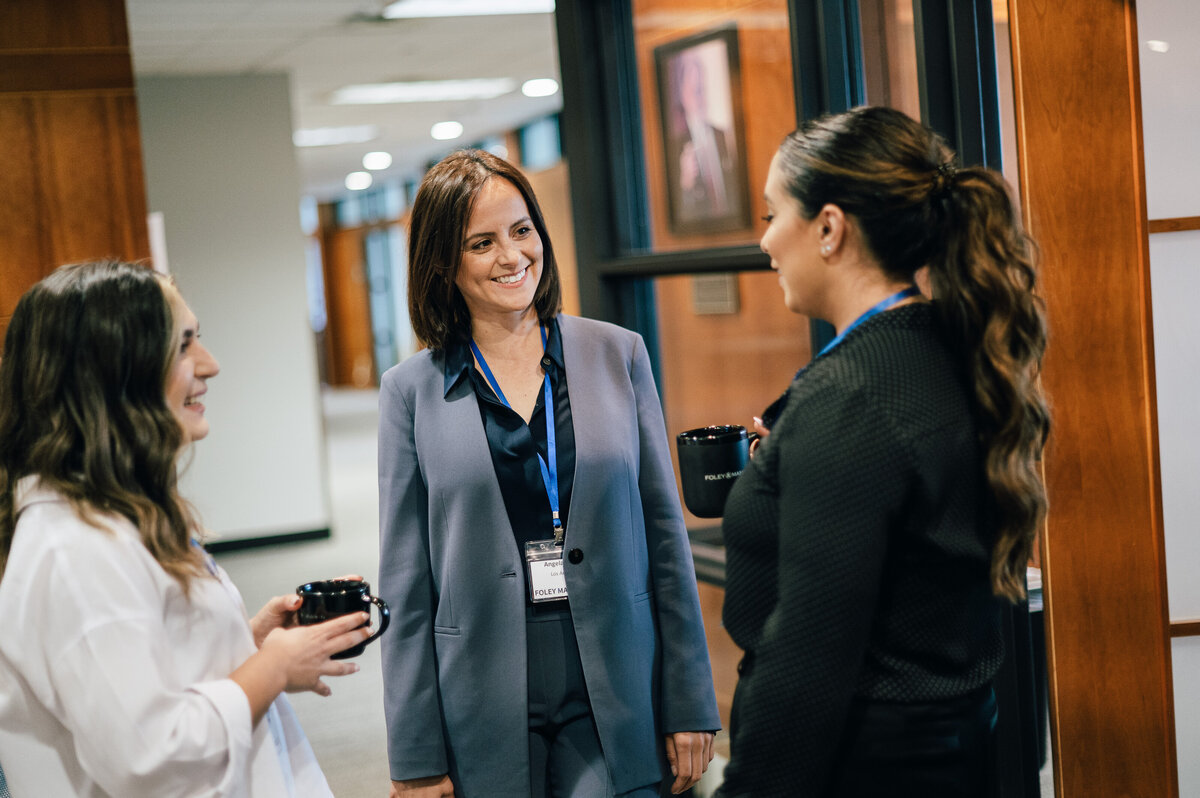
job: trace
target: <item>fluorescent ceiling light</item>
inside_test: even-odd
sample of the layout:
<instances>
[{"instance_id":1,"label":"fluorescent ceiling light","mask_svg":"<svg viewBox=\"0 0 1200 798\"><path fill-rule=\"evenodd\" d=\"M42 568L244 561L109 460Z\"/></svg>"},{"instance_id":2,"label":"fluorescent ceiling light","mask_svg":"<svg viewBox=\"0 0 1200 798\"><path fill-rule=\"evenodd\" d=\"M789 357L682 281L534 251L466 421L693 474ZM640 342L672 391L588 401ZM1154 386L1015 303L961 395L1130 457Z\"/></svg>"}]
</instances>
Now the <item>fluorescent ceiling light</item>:
<instances>
[{"instance_id":1,"label":"fluorescent ceiling light","mask_svg":"<svg viewBox=\"0 0 1200 798\"><path fill-rule=\"evenodd\" d=\"M431 136L437 140L450 140L455 139L461 136L463 132L463 127L459 122L453 121L445 121L434 124L431 129Z\"/></svg>"},{"instance_id":2,"label":"fluorescent ceiling light","mask_svg":"<svg viewBox=\"0 0 1200 798\"><path fill-rule=\"evenodd\" d=\"M334 105L432 102L492 99L515 90L515 81L509 78L427 81L350 85L334 91L331 101Z\"/></svg>"},{"instance_id":3,"label":"fluorescent ceiling light","mask_svg":"<svg viewBox=\"0 0 1200 798\"><path fill-rule=\"evenodd\" d=\"M364 155L362 161L364 168L371 170L381 170L386 169L391 166L393 159L389 152L377 151L375 152L370 152Z\"/></svg>"},{"instance_id":4,"label":"fluorescent ceiling light","mask_svg":"<svg viewBox=\"0 0 1200 798\"><path fill-rule=\"evenodd\" d=\"M362 171L357 171L348 174L345 179L345 187L350 190L355 191L362 190L370 187L373 181L373 177L370 173Z\"/></svg>"},{"instance_id":5,"label":"fluorescent ceiling light","mask_svg":"<svg viewBox=\"0 0 1200 798\"><path fill-rule=\"evenodd\" d=\"M1146 43L1149 49L1155 52L1164 53L1168 51L1170 47L1168 42L1160 40L1148 40Z\"/></svg>"},{"instance_id":6,"label":"fluorescent ceiling light","mask_svg":"<svg viewBox=\"0 0 1200 798\"><path fill-rule=\"evenodd\" d=\"M555 0L396 0L383 9L381 16L386 19L429 17L482 16L539 13L549 13L555 10Z\"/></svg>"},{"instance_id":7,"label":"fluorescent ceiling light","mask_svg":"<svg viewBox=\"0 0 1200 798\"><path fill-rule=\"evenodd\" d=\"M378 136L378 128L373 125L361 125L363 126L329 127L296 130L293 134L294 145L298 147L311 147L336 145L350 143L362 143L372 140Z\"/></svg>"},{"instance_id":8,"label":"fluorescent ceiling light","mask_svg":"<svg viewBox=\"0 0 1200 798\"><path fill-rule=\"evenodd\" d=\"M528 97L542 97L551 96L558 92L559 88L559 84L556 80L549 78L527 80L522 86L522 93Z\"/></svg>"}]
</instances>

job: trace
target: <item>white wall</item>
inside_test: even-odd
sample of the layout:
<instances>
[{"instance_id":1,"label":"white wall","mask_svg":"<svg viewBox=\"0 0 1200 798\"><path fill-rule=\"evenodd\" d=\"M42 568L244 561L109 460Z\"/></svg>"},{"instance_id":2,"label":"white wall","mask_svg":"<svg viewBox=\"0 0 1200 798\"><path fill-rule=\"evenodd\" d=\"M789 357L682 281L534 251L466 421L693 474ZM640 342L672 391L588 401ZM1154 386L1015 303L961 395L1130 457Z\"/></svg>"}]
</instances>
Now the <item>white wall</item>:
<instances>
[{"instance_id":1,"label":"white wall","mask_svg":"<svg viewBox=\"0 0 1200 798\"><path fill-rule=\"evenodd\" d=\"M1137 15L1143 112L1143 128L1149 219L1200 216L1200 195L1196 181L1200 173L1200 150L1197 146L1197 132L1200 128L1200 11L1200 4L1192 0L1137 0ZM1145 43L1150 40L1165 41L1170 48L1165 52L1155 52Z\"/></svg>"},{"instance_id":2,"label":"white wall","mask_svg":"<svg viewBox=\"0 0 1200 798\"><path fill-rule=\"evenodd\" d=\"M1200 413L1196 410L1200 379L1200 231L1157 233L1150 236L1151 280L1160 452L1170 614L1173 620L1200 620ZM1200 216L1200 149L1196 145L1200 123L1200 4L1192 0L1137 0L1137 11L1148 210L1150 219ZM1174 638L1172 654L1180 798L1200 798L1200 637ZM1170 49L1156 53L1146 45L1147 40L1165 41Z\"/></svg>"},{"instance_id":3,"label":"white wall","mask_svg":"<svg viewBox=\"0 0 1200 798\"><path fill-rule=\"evenodd\" d=\"M204 341L221 363L221 374L211 381L205 402L212 433L195 447L194 459L183 478L182 492L196 504L213 537L239 538L327 529L330 523L314 337L308 325L304 240L299 219L299 181L291 138L292 125L288 78L284 75L139 78L137 88L149 210L163 214L169 268L200 322Z\"/></svg>"}]
</instances>

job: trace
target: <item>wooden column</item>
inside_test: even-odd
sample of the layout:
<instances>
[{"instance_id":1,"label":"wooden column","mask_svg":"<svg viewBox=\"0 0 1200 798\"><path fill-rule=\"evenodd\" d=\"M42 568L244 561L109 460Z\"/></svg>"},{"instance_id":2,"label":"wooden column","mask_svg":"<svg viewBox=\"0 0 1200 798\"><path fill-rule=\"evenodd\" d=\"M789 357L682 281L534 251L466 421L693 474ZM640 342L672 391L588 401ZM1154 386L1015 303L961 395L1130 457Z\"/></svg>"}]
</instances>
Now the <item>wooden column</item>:
<instances>
[{"instance_id":1,"label":"wooden column","mask_svg":"<svg viewBox=\"0 0 1200 798\"><path fill-rule=\"evenodd\" d=\"M1043 554L1056 794L1060 798L1115 796L1171 797L1178 795L1157 432L1147 228L1141 133L1136 19L1132 0L1009 0L1023 204L1030 229L1038 241L1052 336L1044 376L1056 423L1045 463L1051 503Z\"/></svg>"},{"instance_id":2,"label":"wooden column","mask_svg":"<svg viewBox=\"0 0 1200 798\"><path fill-rule=\"evenodd\" d=\"M149 258L145 195L132 66L123 0L4 0L0 9L0 172L0 339L22 292L62 263L109 256L132 259Z\"/></svg>"}]
</instances>

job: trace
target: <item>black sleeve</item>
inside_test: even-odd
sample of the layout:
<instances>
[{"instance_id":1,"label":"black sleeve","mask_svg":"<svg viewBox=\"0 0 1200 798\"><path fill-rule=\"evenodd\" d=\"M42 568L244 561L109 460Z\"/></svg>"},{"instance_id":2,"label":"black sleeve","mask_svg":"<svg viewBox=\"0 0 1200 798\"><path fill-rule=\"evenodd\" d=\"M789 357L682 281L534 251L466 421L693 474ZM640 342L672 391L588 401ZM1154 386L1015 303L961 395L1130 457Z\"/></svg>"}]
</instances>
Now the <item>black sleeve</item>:
<instances>
[{"instance_id":1,"label":"black sleeve","mask_svg":"<svg viewBox=\"0 0 1200 798\"><path fill-rule=\"evenodd\" d=\"M828 386L798 391L755 459L768 455L762 465L774 469L779 496L778 598L755 647L754 661L740 683L731 762L726 771L721 796L820 796L825 789L870 635L889 535L912 473L910 450L897 440L894 429L861 391L847 391Z\"/></svg>"}]
</instances>

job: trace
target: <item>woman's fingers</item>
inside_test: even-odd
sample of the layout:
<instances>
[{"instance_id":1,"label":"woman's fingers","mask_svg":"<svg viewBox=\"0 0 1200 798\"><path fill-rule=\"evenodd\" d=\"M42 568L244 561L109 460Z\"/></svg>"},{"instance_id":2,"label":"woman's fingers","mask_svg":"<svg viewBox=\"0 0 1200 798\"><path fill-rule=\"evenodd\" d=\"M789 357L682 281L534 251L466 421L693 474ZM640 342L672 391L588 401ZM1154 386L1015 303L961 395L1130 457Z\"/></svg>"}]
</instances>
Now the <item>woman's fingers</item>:
<instances>
[{"instance_id":1,"label":"woman's fingers","mask_svg":"<svg viewBox=\"0 0 1200 798\"><path fill-rule=\"evenodd\" d=\"M336 660L330 660L330 666L325 669L322 674L324 676L346 676L358 672L359 668L358 664L352 662Z\"/></svg>"},{"instance_id":2,"label":"woman's fingers","mask_svg":"<svg viewBox=\"0 0 1200 798\"><path fill-rule=\"evenodd\" d=\"M369 612L354 612L325 621L315 627L323 631L327 639L342 635L352 630L357 630L369 621Z\"/></svg>"},{"instance_id":3,"label":"woman's fingers","mask_svg":"<svg viewBox=\"0 0 1200 798\"><path fill-rule=\"evenodd\" d=\"M667 745L668 757L675 778L671 788L672 794L679 794L689 788L694 782L692 775L692 756L690 735L677 733L667 737ZM674 756L670 756L673 750Z\"/></svg>"},{"instance_id":4,"label":"woman's fingers","mask_svg":"<svg viewBox=\"0 0 1200 798\"><path fill-rule=\"evenodd\" d=\"M671 788L672 794L679 794L689 789L697 783L706 770L713 754L712 747L714 734L706 732L679 732L666 737L666 754L675 778Z\"/></svg>"},{"instance_id":5,"label":"woman's fingers","mask_svg":"<svg viewBox=\"0 0 1200 798\"><path fill-rule=\"evenodd\" d=\"M357 645L370 637L372 630L365 625L369 620L369 613L361 612L339 617L323 624L326 635L322 648L332 654Z\"/></svg>"}]
</instances>

